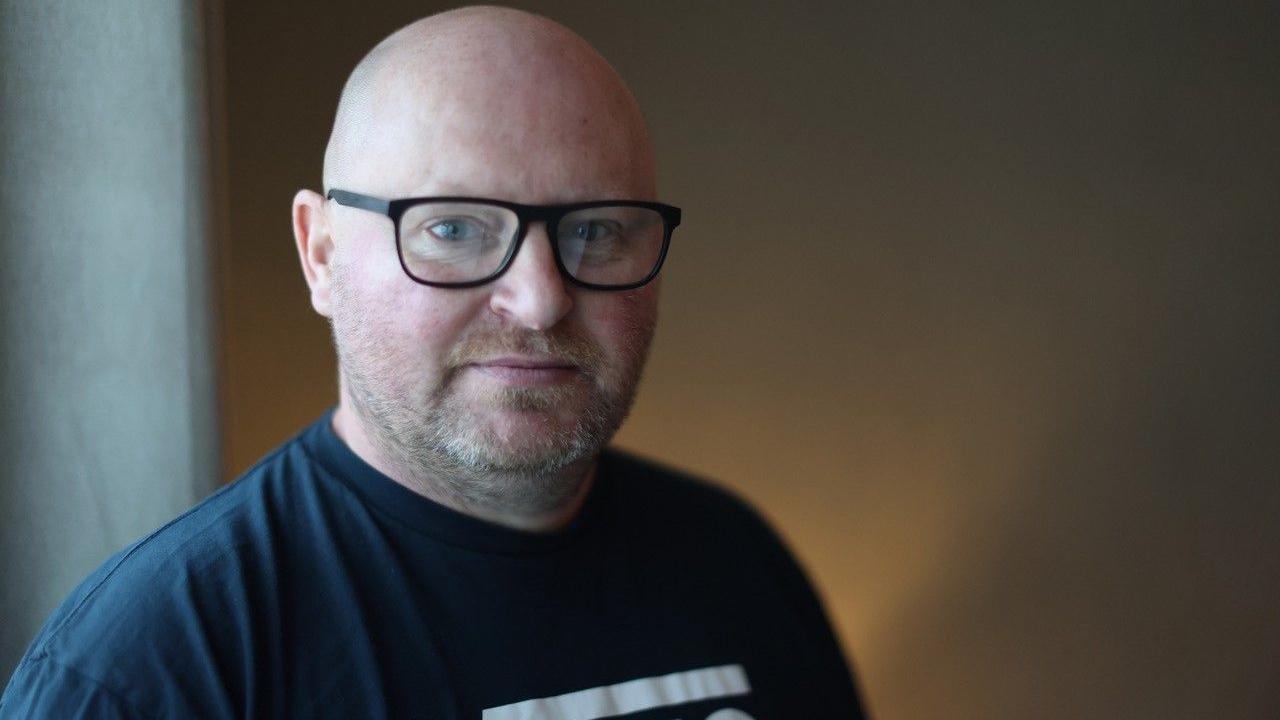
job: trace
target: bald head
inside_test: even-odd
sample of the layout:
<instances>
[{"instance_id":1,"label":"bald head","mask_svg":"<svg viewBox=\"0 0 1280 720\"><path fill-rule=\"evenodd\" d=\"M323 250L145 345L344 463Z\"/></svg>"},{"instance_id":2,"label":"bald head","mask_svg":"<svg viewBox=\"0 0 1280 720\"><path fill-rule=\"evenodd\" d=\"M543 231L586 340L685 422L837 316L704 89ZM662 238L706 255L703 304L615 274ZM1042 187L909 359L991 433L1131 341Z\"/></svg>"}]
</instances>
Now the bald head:
<instances>
[{"instance_id":1,"label":"bald head","mask_svg":"<svg viewBox=\"0 0 1280 720\"><path fill-rule=\"evenodd\" d=\"M652 197L655 191L652 153L645 124L635 99L615 71L587 42L566 28L543 17L507 8L469 7L438 14L410 24L383 40L358 64L344 87L324 160L324 185L395 197L427 186L467 195L469 188L449 188L450 164L464 163L463 176L475 178L476 164L489 167L497 184L489 193L505 190L509 199L542 202L567 201L575 195ZM568 159L586 152L594 155L594 177L587 177ZM534 194L549 195L548 187L557 187L564 197L510 197L521 189L540 188Z\"/></svg>"}]
</instances>

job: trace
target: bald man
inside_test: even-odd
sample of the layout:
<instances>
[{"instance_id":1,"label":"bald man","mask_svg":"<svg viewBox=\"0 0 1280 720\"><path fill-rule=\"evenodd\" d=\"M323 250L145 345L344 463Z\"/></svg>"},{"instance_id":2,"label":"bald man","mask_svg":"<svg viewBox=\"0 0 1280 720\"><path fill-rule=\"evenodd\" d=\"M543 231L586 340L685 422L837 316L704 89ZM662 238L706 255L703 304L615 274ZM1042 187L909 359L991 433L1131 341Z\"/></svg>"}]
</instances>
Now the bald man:
<instances>
[{"instance_id":1,"label":"bald man","mask_svg":"<svg viewBox=\"0 0 1280 720\"><path fill-rule=\"evenodd\" d=\"M342 93L324 164L324 192L300 191L291 208L297 250L314 309L330 321L341 370L338 406L225 489L108 561L79 587L43 627L0 701L1 717L310 718L776 719L861 716L851 676L817 597L781 543L752 510L720 489L605 448L630 408L656 321L658 276L681 211L657 201L652 150L637 103L615 72L584 40L549 20L513 10L470 8L426 18L386 38L357 66Z\"/></svg>"}]
</instances>

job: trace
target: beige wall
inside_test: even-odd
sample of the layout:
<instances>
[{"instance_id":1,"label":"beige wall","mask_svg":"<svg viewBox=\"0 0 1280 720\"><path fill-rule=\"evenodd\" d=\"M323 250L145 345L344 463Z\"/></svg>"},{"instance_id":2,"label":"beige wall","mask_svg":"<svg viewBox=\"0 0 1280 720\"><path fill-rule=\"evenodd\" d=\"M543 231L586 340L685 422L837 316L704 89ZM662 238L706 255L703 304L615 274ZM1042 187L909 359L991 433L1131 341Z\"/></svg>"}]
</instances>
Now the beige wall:
<instances>
[{"instance_id":1,"label":"beige wall","mask_svg":"<svg viewBox=\"0 0 1280 720\"><path fill-rule=\"evenodd\" d=\"M898 4L563 1L528 4L584 33L631 81L650 118L660 153L663 198L686 209L665 274L662 322L643 391L620 444L718 479L752 497L782 529L823 589L873 710L880 718L1272 717L1280 702L1280 489L1280 294L1277 290L1280 177L1280 76L1275 9L1215 5L1024 3L925 9ZM319 185L321 152L341 80L363 51L396 26L441 6L422 2L226 3L229 228L222 279L226 473L233 476L335 400L335 369L325 326L309 309L288 231L288 204L294 189Z\"/></svg>"}]
</instances>

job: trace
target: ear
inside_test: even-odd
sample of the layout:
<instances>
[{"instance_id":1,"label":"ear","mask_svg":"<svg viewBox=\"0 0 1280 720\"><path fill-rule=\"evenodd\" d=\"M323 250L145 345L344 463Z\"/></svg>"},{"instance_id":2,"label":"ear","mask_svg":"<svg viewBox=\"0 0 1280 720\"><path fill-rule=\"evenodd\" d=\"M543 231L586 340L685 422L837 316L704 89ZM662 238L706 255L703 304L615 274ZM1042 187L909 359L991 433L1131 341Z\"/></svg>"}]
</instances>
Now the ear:
<instances>
[{"instance_id":1,"label":"ear","mask_svg":"<svg viewBox=\"0 0 1280 720\"><path fill-rule=\"evenodd\" d=\"M325 200L319 193L303 189L295 195L292 206L292 226L301 267L310 290L311 302L316 312L325 317L330 317L331 260L335 249L324 207Z\"/></svg>"}]
</instances>

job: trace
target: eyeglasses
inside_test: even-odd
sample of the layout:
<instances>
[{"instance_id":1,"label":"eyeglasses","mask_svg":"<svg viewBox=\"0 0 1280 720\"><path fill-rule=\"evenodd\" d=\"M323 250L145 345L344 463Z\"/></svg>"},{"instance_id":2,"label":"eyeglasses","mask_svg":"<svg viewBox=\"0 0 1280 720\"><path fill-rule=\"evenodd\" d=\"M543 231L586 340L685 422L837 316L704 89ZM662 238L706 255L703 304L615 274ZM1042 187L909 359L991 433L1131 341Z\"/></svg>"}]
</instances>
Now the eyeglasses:
<instances>
[{"instance_id":1,"label":"eyeglasses","mask_svg":"<svg viewBox=\"0 0 1280 720\"><path fill-rule=\"evenodd\" d=\"M647 284L657 275L665 257L673 230L680 224L681 209L652 201L610 200L553 205L526 205L494 199L467 197L422 197L386 200L333 188L326 196L339 204L383 214L392 221L400 262L407 275L416 282L435 287L462 288L485 284L501 276L511 265L532 222L544 222L557 265L562 275L581 287L602 290L627 290Z\"/></svg>"}]
</instances>

